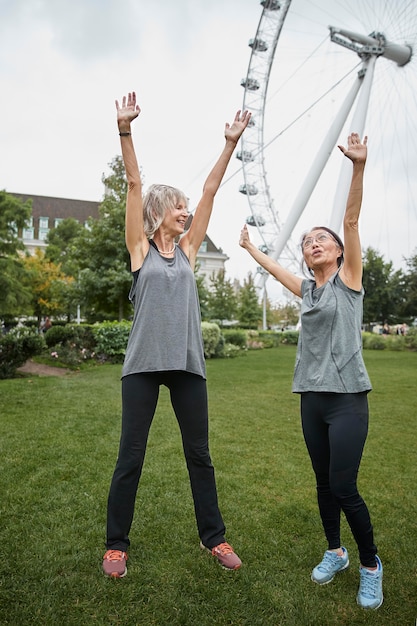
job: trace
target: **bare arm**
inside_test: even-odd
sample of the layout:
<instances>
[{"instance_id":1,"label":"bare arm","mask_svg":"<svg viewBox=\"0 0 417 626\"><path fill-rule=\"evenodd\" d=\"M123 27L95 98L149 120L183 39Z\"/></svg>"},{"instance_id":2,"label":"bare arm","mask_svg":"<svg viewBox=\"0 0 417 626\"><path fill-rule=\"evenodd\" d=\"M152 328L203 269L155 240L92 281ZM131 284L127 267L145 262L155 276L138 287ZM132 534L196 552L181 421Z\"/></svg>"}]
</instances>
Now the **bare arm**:
<instances>
[{"instance_id":1,"label":"bare arm","mask_svg":"<svg viewBox=\"0 0 417 626\"><path fill-rule=\"evenodd\" d=\"M140 109L136 102L136 94L133 92L123 97L121 107L116 99L117 119L121 142L122 155L125 168L128 185L126 204L125 229L125 237L126 245L130 255L132 272L138 269L142 266L145 255L148 251L149 245L144 231L142 193L142 185L139 168L131 134L131 122L140 114Z\"/></svg>"},{"instance_id":2,"label":"bare arm","mask_svg":"<svg viewBox=\"0 0 417 626\"><path fill-rule=\"evenodd\" d=\"M247 126L251 115L246 111L242 114L239 110L236 114L232 125L226 123L225 128L225 138L226 142L222 151L216 163L209 174L204 184L202 196L198 204L190 227L186 234L181 238L180 245L188 257L192 267L194 267L198 251L206 234L213 207L214 198L218 190L227 168L229 161L243 132Z\"/></svg>"},{"instance_id":3,"label":"bare arm","mask_svg":"<svg viewBox=\"0 0 417 626\"><path fill-rule=\"evenodd\" d=\"M277 262L261 251L250 241L248 230L246 224L242 229L239 242L240 246L247 250L254 259L260 265L284 286L297 296L301 297L301 289L302 279L284 268Z\"/></svg>"},{"instance_id":4,"label":"bare arm","mask_svg":"<svg viewBox=\"0 0 417 626\"><path fill-rule=\"evenodd\" d=\"M352 161L353 165L352 176L343 223L344 233L344 262L340 272L340 276L344 283L352 289L359 291L362 286L362 253L358 225L363 193L363 179L365 166L367 155L367 138L366 135L362 143L357 133L352 133L348 138L348 147L338 146L344 155Z\"/></svg>"}]
</instances>

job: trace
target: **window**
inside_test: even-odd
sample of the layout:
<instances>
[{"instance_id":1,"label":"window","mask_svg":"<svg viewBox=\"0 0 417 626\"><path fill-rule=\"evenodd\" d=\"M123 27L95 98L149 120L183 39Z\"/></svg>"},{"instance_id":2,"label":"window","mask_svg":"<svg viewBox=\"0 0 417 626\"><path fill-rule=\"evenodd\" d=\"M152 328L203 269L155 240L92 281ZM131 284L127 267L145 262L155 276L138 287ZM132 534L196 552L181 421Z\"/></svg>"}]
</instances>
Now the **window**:
<instances>
[{"instance_id":1,"label":"window","mask_svg":"<svg viewBox=\"0 0 417 626\"><path fill-rule=\"evenodd\" d=\"M207 252L207 241L203 241L199 249L199 253L200 252L202 253Z\"/></svg>"},{"instance_id":2,"label":"window","mask_svg":"<svg viewBox=\"0 0 417 626\"><path fill-rule=\"evenodd\" d=\"M44 241L46 238L49 231L49 218L47 217L40 217L39 220L39 230L38 239L42 241Z\"/></svg>"},{"instance_id":3,"label":"window","mask_svg":"<svg viewBox=\"0 0 417 626\"><path fill-rule=\"evenodd\" d=\"M24 240L27 239L34 239L34 238L33 218L31 217L27 222L27 226L23 229L22 233L22 237Z\"/></svg>"}]
</instances>

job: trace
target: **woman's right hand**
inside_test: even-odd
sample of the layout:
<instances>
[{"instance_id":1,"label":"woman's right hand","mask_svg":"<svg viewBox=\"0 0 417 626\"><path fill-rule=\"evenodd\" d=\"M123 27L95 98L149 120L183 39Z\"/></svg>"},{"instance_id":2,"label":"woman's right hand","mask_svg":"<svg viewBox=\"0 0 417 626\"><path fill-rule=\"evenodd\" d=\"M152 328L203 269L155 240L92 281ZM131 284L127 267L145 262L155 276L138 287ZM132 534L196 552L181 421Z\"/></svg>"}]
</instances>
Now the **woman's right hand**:
<instances>
[{"instance_id":1,"label":"woman's right hand","mask_svg":"<svg viewBox=\"0 0 417 626\"><path fill-rule=\"evenodd\" d=\"M362 143L358 133L352 132L348 137L348 147L346 148L342 145L338 145L338 146L342 153L354 163L365 163L367 158L367 136L365 136Z\"/></svg>"},{"instance_id":2,"label":"woman's right hand","mask_svg":"<svg viewBox=\"0 0 417 626\"><path fill-rule=\"evenodd\" d=\"M120 132L127 132L130 127L130 123L139 115L140 111L140 107L136 103L136 92L129 92L127 97L123 96L121 107L118 100L115 101L117 113L117 120Z\"/></svg>"},{"instance_id":3,"label":"woman's right hand","mask_svg":"<svg viewBox=\"0 0 417 626\"><path fill-rule=\"evenodd\" d=\"M242 229L240 234L239 245L244 248L246 248L250 241L248 229L246 224L245 224Z\"/></svg>"}]
</instances>

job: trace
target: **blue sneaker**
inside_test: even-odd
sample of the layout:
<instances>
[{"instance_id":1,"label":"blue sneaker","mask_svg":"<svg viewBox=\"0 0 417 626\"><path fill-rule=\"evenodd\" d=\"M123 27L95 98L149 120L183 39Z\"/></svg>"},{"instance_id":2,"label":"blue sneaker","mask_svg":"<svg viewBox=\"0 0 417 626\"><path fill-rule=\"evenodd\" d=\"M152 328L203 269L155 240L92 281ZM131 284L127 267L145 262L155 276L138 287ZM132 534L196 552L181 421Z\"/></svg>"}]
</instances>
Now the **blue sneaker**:
<instances>
[{"instance_id":1,"label":"blue sneaker","mask_svg":"<svg viewBox=\"0 0 417 626\"><path fill-rule=\"evenodd\" d=\"M359 569L360 573L360 584L357 596L357 602L362 608L369 609L377 609L383 604L383 592L382 588L383 570L382 564L378 556L376 556L377 570L373 571L361 566Z\"/></svg>"},{"instance_id":2,"label":"blue sneaker","mask_svg":"<svg viewBox=\"0 0 417 626\"><path fill-rule=\"evenodd\" d=\"M319 584L326 584L332 581L336 573L345 570L349 565L348 551L342 546L343 554L341 557L335 552L329 550L325 552L321 563L314 568L311 575L311 580Z\"/></svg>"}]
</instances>

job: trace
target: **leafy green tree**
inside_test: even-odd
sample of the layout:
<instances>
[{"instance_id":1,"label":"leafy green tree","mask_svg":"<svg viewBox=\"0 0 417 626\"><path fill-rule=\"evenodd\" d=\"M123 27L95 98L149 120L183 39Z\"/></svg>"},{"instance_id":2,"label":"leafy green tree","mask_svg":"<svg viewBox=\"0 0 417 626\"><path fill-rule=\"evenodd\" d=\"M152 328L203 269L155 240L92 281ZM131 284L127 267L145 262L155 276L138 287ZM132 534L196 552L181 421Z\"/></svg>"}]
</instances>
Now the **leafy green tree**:
<instances>
[{"instance_id":1,"label":"leafy green tree","mask_svg":"<svg viewBox=\"0 0 417 626\"><path fill-rule=\"evenodd\" d=\"M122 158L117 155L110 165L111 175L102 178L106 189L104 198L99 208L99 219L89 219L88 228L82 230L74 244L76 249L76 259L79 269L78 279L79 283L81 300L86 317L90 320L116 319L121 320L130 315L131 307L128 298L131 281L130 262L125 243L124 228L127 185Z\"/></svg>"},{"instance_id":2,"label":"leafy green tree","mask_svg":"<svg viewBox=\"0 0 417 626\"><path fill-rule=\"evenodd\" d=\"M79 268L76 260L77 256L75 250L77 239L81 234L84 227L75 218L66 218L55 227L49 231L46 241L47 247L45 251L45 258L50 261L60 264L63 272L68 275L76 278Z\"/></svg>"},{"instance_id":3,"label":"leafy green tree","mask_svg":"<svg viewBox=\"0 0 417 626\"><path fill-rule=\"evenodd\" d=\"M240 289L238 297L238 316L241 327L252 329L258 328L259 322L262 318L262 309L259 303L258 293L254 283L254 279L252 273L249 273L247 279L244 279L243 287Z\"/></svg>"},{"instance_id":4,"label":"leafy green tree","mask_svg":"<svg viewBox=\"0 0 417 626\"><path fill-rule=\"evenodd\" d=\"M201 316L202 321L206 321L209 320L209 291L206 285L204 276L198 273L199 265L197 261L195 268L195 277L197 288L200 306Z\"/></svg>"},{"instance_id":5,"label":"leafy green tree","mask_svg":"<svg viewBox=\"0 0 417 626\"><path fill-rule=\"evenodd\" d=\"M290 326L297 326L300 314L300 306L297 301L291 301L284 304L278 304L273 307L269 307L267 313L268 321L274 326L280 327L282 330Z\"/></svg>"},{"instance_id":6,"label":"leafy green tree","mask_svg":"<svg viewBox=\"0 0 417 626\"><path fill-rule=\"evenodd\" d=\"M211 288L209 292L208 304L209 308L210 319L218 320L221 326L225 320L233 320L237 314L238 306L238 301L231 281L226 278L224 270L222 270L216 275L213 274L210 280Z\"/></svg>"},{"instance_id":7,"label":"leafy green tree","mask_svg":"<svg viewBox=\"0 0 417 626\"><path fill-rule=\"evenodd\" d=\"M385 262L382 256L370 246L364 251L363 266L363 284L365 292L363 320L366 324L374 322L382 323L386 321L389 323L397 320L400 305L403 297L402 294L403 275L401 269L394 273L392 262Z\"/></svg>"},{"instance_id":8,"label":"leafy green tree","mask_svg":"<svg viewBox=\"0 0 417 626\"><path fill-rule=\"evenodd\" d=\"M0 194L0 317L4 319L24 313L30 301L30 293L23 285L25 271L20 258L25 248L19 236L19 232L27 223L31 214L31 201L24 202L3 190Z\"/></svg>"},{"instance_id":9,"label":"leafy green tree","mask_svg":"<svg viewBox=\"0 0 417 626\"><path fill-rule=\"evenodd\" d=\"M10 257L15 256L17 252L25 249L23 243L19 237L19 231L25 227L31 215L31 201L24 202L3 190L0 193L0 257Z\"/></svg>"},{"instance_id":10,"label":"leafy green tree","mask_svg":"<svg viewBox=\"0 0 417 626\"><path fill-rule=\"evenodd\" d=\"M407 285L406 276L402 269L392 272L389 281L389 295L391 307L391 314L388 320L394 323L406 321L406 317L404 314L407 298Z\"/></svg>"},{"instance_id":11,"label":"leafy green tree","mask_svg":"<svg viewBox=\"0 0 417 626\"><path fill-rule=\"evenodd\" d=\"M68 322L75 318L77 312L77 308L81 300L80 286L78 279L80 272L80 268L78 260L77 242L84 228L75 218L68 218L63 220L54 228L49 231L46 241L47 245L45 252L45 259L54 263L59 264L64 274L73 280L67 281L66 287L62 294L62 303L65 309L65 313Z\"/></svg>"},{"instance_id":12,"label":"leafy green tree","mask_svg":"<svg viewBox=\"0 0 417 626\"><path fill-rule=\"evenodd\" d=\"M403 316L411 321L417 318L417 249L415 254L406 260L407 270L404 280L405 296L403 306L401 311Z\"/></svg>"}]
</instances>

